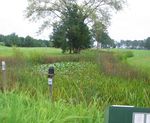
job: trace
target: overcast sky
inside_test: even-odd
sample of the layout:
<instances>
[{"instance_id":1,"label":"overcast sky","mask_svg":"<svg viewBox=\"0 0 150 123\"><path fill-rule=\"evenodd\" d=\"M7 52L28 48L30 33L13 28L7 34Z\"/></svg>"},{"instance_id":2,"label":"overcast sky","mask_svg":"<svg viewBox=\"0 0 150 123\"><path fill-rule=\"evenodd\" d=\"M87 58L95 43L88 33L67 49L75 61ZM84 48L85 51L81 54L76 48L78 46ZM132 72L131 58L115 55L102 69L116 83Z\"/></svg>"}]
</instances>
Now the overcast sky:
<instances>
[{"instance_id":1,"label":"overcast sky","mask_svg":"<svg viewBox=\"0 0 150 123\"><path fill-rule=\"evenodd\" d=\"M117 41L130 39L131 40L137 40L144 39L148 37L150 37L150 13L149 15L150 9L150 0L128 0L128 6L124 8L125 9L112 16L111 25L108 29L110 37ZM47 31L43 31L45 32L41 35L37 36L37 33L39 25L34 23L29 22L24 16L24 11L27 5L27 4L26 0L1 0L0 3L0 34L8 35L14 32L20 36L24 37L28 35L32 36L36 38L48 39L49 32Z\"/></svg>"}]
</instances>

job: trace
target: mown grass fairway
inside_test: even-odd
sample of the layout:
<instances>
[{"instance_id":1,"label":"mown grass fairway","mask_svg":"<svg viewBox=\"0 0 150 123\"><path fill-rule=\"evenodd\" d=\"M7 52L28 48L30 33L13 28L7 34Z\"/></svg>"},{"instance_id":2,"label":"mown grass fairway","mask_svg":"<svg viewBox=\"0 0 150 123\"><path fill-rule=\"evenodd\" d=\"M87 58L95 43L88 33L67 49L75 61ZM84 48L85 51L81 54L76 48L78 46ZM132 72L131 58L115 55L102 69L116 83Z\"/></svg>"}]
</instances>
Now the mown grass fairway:
<instances>
[{"instance_id":1,"label":"mown grass fairway","mask_svg":"<svg viewBox=\"0 0 150 123\"><path fill-rule=\"evenodd\" d=\"M149 72L150 66L150 50L136 50L122 49L115 49L111 50L108 51L111 51L116 52L123 53L128 51L133 53L133 57L131 57L127 59L128 63L135 67L142 69L140 70L145 70Z\"/></svg>"},{"instance_id":2,"label":"mown grass fairway","mask_svg":"<svg viewBox=\"0 0 150 123\"><path fill-rule=\"evenodd\" d=\"M61 54L61 50L57 49L49 55L43 56L44 48L40 49L36 48L39 52L36 57L28 50L35 51L24 47L18 50L17 47L13 52L12 59L3 57L3 60L6 60L7 66L7 80L5 84L5 93L0 92L0 121L3 123L47 123L103 123L104 117L104 112L105 108L109 105L132 105L140 107L149 107L150 103L150 78L146 75L135 69L133 61L138 58L142 59L138 53L144 56L144 52L146 52L148 58L148 51L133 51L134 56L126 59L128 52L122 55L121 51L118 52L118 54L110 52L103 51L89 50L84 51L80 54L65 55L60 59L57 56L53 57L56 52L60 58ZM53 88L53 96L51 101L49 95L49 88L47 80L47 73L48 69L51 64L44 64L50 62L55 66L55 74ZM128 63L131 59L133 68L128 66L125 61L118 61L118 59L127 60ZM0 79L2 83L2 73L0 70ZM30 58L21 54L25 54L29 53ZM41 63L41 58L45 60L45 56L47 61L42 61ZM143 64L147 65L150 64L149 62ZM139 69L145 69L144 67Z\"/></svg>"},{"instance_id":3,"label":"mown grass fairway","mask_svg":"<svg viewBox=\"0 0 150 123\"><path fill-rule=\"evenodd\" d=\"M3 46L0 45L0 56L11 56L12 54L12 48Z\"/></svg>"},{"instance_id":4,"label":"mown grass fairway","mask_svg":"<svg viewBox=\"0 0 150 123\"><path fill-rule=\"evenodd\" d=\"M36 53L40 54L44 54L53 56L58 55L63 55L61 53L61 49L53 48L43 47L45 48L22 48L10 47L0 46L0 56L6 56L4 57L9 56L13 56L14 54L14 50L16 50L16 49L23 53L23 55L28 56L31 54Z\"/></svg>"},{"instance_id":5,"label":"mown grass fairway","mask_svg":"<svg viewBox=\"0 0 150 123\"><path fill-rule=\"evenodd\" d=\"M150 68L150 51L148 50L133 50L134 56L134 57L128 59L128 62L132 65L136 67L138 67L142 69L144 69L149 72Z\"/></svg>"}]
</instances>

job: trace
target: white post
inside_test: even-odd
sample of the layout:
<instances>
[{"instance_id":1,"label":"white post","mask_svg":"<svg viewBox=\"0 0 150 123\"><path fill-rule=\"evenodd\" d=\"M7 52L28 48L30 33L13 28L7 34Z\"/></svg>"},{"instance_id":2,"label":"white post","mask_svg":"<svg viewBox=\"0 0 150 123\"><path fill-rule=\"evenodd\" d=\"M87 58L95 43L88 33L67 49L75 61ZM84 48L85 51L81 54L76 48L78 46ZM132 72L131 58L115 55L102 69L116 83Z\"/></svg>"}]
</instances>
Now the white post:
<instances>
[{"instance_id":1,"label":"white post","mask_svg":"<svg viewBox=\"0 0 150 123\"><path fill-rule=\"evenodd\" d=\"M2 91L3 93L5 89L6 79L6 65L5 61L2 61Z\"/></svg>"},{"instance_id":2,"label":"white post","mask_svg":"<svg viewBox=\"0 0 150 123\"><path fill-rule=\"evenodd\" d=\"M53 82L53 78L48 78L48 84L50 88L50 97L52 100L52 94L53 96L52 92L53 88L52 86Z\"/></svg>"},{"instance_id":3,"label":"white post","mask_svg":"<svg viewBox=\"0 0 150 123\"><path fill-rule=\"evenodd\" d=\"M48 72L48 84L50 88L50 96L52 102L53 94L53 84L54 70L54 66L50 66L52 67L49 67Z\"/></svg>"},{"instance_id":4,"label":"white post","mask_svg":"<svg viewBox=\"0 0 150 123\"><path fill-rule=\"evenodd\" d=\"M6 65L5 61L2 61L2 71L5 71L6 69Z\"/></svg>"}]
</instances>

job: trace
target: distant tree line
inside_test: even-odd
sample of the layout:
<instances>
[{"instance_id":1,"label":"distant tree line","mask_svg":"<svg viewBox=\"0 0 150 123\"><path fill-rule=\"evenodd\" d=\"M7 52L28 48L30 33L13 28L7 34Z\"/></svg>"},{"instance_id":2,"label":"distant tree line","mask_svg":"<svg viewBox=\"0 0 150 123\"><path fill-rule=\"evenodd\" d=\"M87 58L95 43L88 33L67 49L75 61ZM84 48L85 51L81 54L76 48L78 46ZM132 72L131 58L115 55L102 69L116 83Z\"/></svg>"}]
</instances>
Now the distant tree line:
<instances>
[{"instance_id":1,"label":"distant tree line","mask_svg":"<svg viewBox=\"0 0 150 123\"><path fill-rule=\"evenodd\" d=\"M35 39L30 36L26 36L24 39L24 37L20 37L14 33L13 33L9 35L4 36L6 35L0 35L0 44L3 45L11 47L11 46L26 47L50 47L51 45L50 41L47 40Z\"/></svg>"},{"instance_id":2,"label":"distant tree line","mask_svg":"<svg viewBox=\"0 0 150 123\"><path fill-rule=\"evenodd\" d=\"M150 37L146 38L148 39L140 40L132 40L134 41L130 40L121 40L121 41L116 43L116 47L119 48L135 49L150 49Z\"/></svg>"}]
</instances>

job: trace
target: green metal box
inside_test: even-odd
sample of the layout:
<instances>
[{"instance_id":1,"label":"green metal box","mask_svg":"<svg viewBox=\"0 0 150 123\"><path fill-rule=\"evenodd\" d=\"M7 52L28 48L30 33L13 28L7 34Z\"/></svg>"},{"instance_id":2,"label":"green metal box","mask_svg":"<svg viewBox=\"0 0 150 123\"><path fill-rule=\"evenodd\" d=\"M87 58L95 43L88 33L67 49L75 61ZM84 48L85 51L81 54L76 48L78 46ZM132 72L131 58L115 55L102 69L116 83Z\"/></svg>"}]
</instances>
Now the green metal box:
<instances>
[{"instance_id":1,"label":"green metal box","mask_svg":"<svg viewBox=\"0 0 150 123\"><path fill-rule=\"evenodd\" d=\"M113 106L110 106L106 109L105 114L104 123L150 123L150 108L139 108L131 106L122 106L117 105Z\"/></svg>"}]
</instances>

